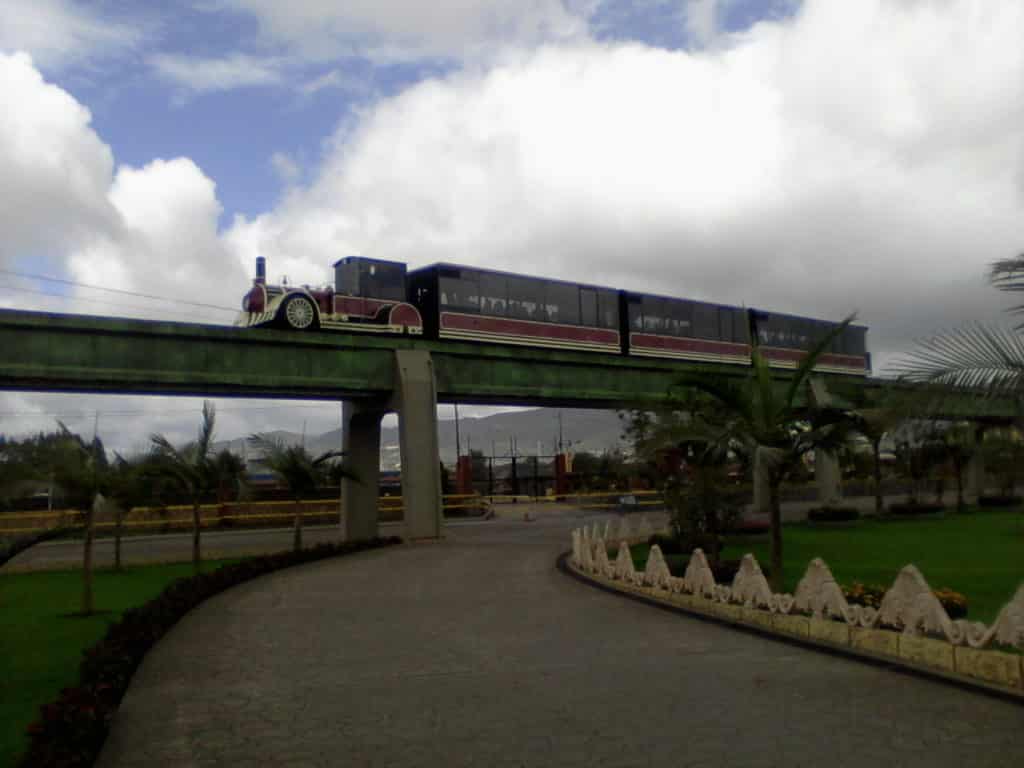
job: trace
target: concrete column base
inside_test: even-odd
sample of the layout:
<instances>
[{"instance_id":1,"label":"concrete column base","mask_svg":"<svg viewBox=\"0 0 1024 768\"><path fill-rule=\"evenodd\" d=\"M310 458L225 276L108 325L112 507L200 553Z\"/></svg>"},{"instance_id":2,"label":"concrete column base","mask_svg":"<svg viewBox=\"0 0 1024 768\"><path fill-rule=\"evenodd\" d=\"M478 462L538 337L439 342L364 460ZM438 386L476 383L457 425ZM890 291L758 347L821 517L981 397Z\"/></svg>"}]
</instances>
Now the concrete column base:
<instances>
[{"instance_id":1,"label":"concrete column base","mask_svg":"<svg viewBox=\"0 0 1024 768\"><path fill-rule=\"evenodd\" d=\"M345 540L350 541L373 538L378 535L378 510L381 420L385 412L383 405L345 401L343 408L345 465L357 476L353 479L343 478L341 484L341 525Z\"/></svg>"},{"instance_id":2,"label":"concrete column base","mask_svg":"<svg viewBox=\"0 0 1024 768\"><path fill-rule=\"evenodd\" d=\"M819 503L823 506L836 506L842 503L841 481L841 473L837 456L833 453L820 449L815 449L815 480L818 490Z\"/></svg>"},{"instance_id":3,"label":"concrete column base","mask_svg":"<svg viewBox=\"0 0 1024 768\"><path fill-rule=\"evenodd\" d=\"M964 471L964 493L965 501L969 504L977 504L985 489L985 466L982 448L984 429L979 425L974 428L972 442L973 452Z\"/></svg>"}]
</instances>

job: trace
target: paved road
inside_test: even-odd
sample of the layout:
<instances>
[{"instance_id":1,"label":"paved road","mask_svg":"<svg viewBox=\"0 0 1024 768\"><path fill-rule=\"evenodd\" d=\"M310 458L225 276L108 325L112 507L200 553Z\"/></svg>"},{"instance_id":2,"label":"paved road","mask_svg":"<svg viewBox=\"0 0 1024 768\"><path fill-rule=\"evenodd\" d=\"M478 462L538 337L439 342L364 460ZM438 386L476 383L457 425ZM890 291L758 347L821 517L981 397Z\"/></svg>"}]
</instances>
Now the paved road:
<instances>
[{"instance_id":1,"label":"paved road","mask_svg":"<svg viewBox=\"0 0 1024 768\"><path fill-rule=\"evenodd\" d=\"M291 527L238 531L204 531L202 539L203 556L208 559L270 553L290 548L292 540ZM122 538L122 560L127 565L151 562L184 562L191 559L191 534L187 532L131 536ZM82 548L80 540L61 540L35 546L16 557L0 572L41 569L75 568L81 565ZM524 503L495 505L494 512L499 519L522 521L524 514L537 519L556 517L579 517L589 513L570 504L545 503L534 504ZM322 526L307 526L304 531L304 541L307 545L340 539L340 528L335 525ZM113 566L113 539L100 537L94 545L94 561L97 567ZM807 502L788 502L783 505L783 517L786 522L805 520L809 509L819 504L815 501ZM862 514L873 514L874 497L853 497L843 502L861 509ZM381 525L382 534L402 534L402 523ZM472 525L481 521L456 519L448 525ZM949 503L955 503L955 495L948 495Z\"/></svg>"},{"instance_id":2,"label":"paved road","mask_svg":"<svg viewBox=\"0 0 1024 768\"><path fill-rule=\"evenodd\" d=\"M179 623L146 659L131 683L100 761L101 768L200 766L715 766L1018 766L1024 758L1024 707L937 683L806 650L669 613L598 591L555 571L554 558L566 545L568 521L548 520L532 523L505 521L451 530L445 542L413 545L295 568L248 583L210 600Z\"/></svg>"}]
</instances>

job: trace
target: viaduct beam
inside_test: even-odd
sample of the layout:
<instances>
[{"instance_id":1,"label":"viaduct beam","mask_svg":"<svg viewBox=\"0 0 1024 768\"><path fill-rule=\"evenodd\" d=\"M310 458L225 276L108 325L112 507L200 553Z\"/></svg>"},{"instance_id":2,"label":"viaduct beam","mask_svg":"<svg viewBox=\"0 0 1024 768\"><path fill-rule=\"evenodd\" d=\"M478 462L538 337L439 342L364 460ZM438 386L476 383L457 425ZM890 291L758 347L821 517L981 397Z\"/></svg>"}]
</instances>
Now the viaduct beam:
<instances>
[{"instance_id":1,"label":"viaduct beam","mask_svg":"<svg viewBox=\"0 0 1024 768\"><path fill-rule=\"evenodd\" d=\"M478 343L436 342L405 337L377 337L369 334L311 333L0 310L0 389L131 394L344 400L349 456L367 480L364 487L345 482L346 528L353 537L376 532L376 479L381 415L390 410L398 411L409 536L431 537L440 533L440 485L435 406L437 402L605 408L654 408L664 405L682 372L745 377L745 367ZM943 397L945 418L973 420L981 424L1008 423L1017 416L1011 399L986 398L968 393ZM822 376L838 405L849 400L842 392L860 384L843 377ZM912 398L919 396L915 387L868 380L868 390L897 389Z\"/></svg>"}]
</instances>

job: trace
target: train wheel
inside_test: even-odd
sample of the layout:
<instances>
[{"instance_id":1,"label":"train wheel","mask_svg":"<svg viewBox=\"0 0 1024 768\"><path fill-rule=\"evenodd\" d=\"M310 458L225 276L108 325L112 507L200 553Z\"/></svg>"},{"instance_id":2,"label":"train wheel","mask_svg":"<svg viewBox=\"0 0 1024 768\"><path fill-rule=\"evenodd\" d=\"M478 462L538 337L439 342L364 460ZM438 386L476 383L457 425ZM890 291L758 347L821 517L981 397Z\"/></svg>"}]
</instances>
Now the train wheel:
<instances>
[{"instance_id":1,"label":"train wheel","mask_svg":"<svg viewBox=\"0 0 1024 768\"><path fill-rule=\"evenodd\" d=\"M316 310L311 300L304 296L293 296L287 300L283 308L283 316L286 326L296 330L314 329L317 325Z\"/></svg>"}]
</instances>

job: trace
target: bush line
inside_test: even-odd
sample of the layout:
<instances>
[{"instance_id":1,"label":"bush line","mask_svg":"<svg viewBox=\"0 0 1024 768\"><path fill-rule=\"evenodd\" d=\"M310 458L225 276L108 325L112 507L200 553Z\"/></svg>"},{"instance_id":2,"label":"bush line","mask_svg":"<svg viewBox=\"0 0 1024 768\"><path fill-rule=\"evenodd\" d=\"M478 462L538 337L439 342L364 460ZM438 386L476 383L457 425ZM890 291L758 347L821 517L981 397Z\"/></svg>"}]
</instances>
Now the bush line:
<instances>
[{"instance_id":1,"label":"bush line","mask_svg":"<svg viewBox=\"0 0 1024 768\"><path fill-rule=\"evenodd\" d=\"M92 766L98 757L120 702L135 671L148 651L182 617L205 600L229 588L249 580L287 567L401 543L400 537L388 537L355 542L324 543L305 549L249 558L239 563L223 566L211 572L178 579L167 586L161 594L141 606L125 611L120 620L110 625L104 638L86 651L80 667L78 685L63 689L57 699L41 708L39 719L29 726L30 745L18 764L24 768L46 768L50 766Z\"/></svg>"}]
</instances>

